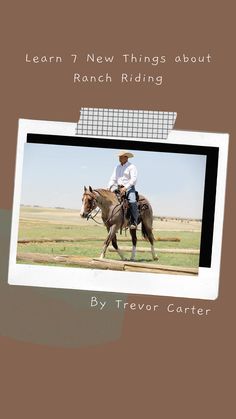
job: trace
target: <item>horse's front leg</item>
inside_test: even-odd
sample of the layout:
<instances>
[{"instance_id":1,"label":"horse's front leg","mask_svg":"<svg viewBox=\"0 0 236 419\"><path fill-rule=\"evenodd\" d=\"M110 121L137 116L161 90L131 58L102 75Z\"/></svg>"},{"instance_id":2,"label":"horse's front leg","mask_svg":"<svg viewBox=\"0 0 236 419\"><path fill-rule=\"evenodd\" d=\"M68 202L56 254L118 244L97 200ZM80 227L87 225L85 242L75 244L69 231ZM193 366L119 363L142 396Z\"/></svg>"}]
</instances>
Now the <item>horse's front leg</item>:
<instances>
[{"instance_id":1,"label":"horse's front leg","mask_svg":"<svg viewBox=\"0 0 236 419\"><path fill-rule=\"evenodd\" d=\"M117 240L116 233L114 237L112 240L112 244L114 248L117 252L122 260L125 260L123 253L119 248L117 242Z\"/></svg>"},{"instance_id":2,"label":"horse's front leg","mask_svg":"<svg viewBox=\"0 0 236 419\"><path fill-rule=\"evenodd\" d=\"M115 236L118 229L117 228L114 224L113 227L112 225L109 231L109 233L104 243L103 249L101 255L100 254L100 259L106 258L105 257L105 256L107 248L112 240L113 240Z\"/></svg>"}]
</instances>

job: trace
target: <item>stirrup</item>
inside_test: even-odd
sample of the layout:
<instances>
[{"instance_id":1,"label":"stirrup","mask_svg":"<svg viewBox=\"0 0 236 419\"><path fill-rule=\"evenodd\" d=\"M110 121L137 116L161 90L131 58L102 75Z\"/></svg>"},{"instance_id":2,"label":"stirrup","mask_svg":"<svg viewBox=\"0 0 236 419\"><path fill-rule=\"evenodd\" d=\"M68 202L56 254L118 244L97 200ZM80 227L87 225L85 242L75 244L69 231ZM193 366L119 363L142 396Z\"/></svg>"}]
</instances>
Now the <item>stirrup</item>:
<instances>
[{"instance_id":1,"label":"stirrup","mask_svg":"<svg viewBox=\"0 0 236 419\"><path fill-rule=\"evenodd\" d=\"M137 225L132 223L129 228L132 230L137 229Z\"/></svg>"}]
</instances>

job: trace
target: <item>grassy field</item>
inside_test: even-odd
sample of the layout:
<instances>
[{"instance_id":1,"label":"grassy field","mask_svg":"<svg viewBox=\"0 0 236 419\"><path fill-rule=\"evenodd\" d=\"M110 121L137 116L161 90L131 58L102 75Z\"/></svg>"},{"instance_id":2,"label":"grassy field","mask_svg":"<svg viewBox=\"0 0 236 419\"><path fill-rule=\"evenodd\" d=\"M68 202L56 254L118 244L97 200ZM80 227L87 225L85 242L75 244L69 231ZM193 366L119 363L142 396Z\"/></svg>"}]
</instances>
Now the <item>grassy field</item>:
<instances>
[{"instance_id":1,"label":"grassy field","mask_svg":"<svg viewBox=\"0 0 236 419\"><path fill-rule=\"evenodd\" d=\"M21 208L18 240L36 240L49 239L53 241L49 242L42 242L18 243L18 252L23 253L40 253L54 255L75 255L91 257L99 257L106 234L105 226L96 224L93 220L88 221L80 218L78 211L61 209L32 207L24 207ZM168 242L156 241L155 246L156 250L163 248L199 249L200 243L200 235L201 223L198 221L176 220L160 220L158 219L154 221L154 234L155 238L175 237L181 240L178 242ZM199 255L183 254L159 253L159 264L174 266L194 267L195 269L199 264ZM147 248L147 252L141 253L137 252L136 260L151 263L158 263L152 260L149 243L141 239L141 231L138 231L138 246ZM123 235L118 234L118 240L121 246L131 246L131 242L129 232L121 234ZM120 260L119 256L115 253L107 251L106 258ZM76 240L72 242L54 242L55 239ZM130 258L130 253L126 252L125 257ZM100 221L99 217L95 218Z\"/></svg>"}]
</instances>

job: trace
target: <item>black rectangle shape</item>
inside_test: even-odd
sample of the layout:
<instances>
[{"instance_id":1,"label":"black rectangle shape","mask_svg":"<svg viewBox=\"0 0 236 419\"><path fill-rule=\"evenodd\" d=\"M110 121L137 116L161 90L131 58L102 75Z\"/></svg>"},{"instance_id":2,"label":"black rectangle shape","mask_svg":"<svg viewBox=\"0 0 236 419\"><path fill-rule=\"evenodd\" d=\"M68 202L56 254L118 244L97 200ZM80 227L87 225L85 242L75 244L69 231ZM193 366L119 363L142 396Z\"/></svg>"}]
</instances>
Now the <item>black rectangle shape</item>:
<instances>
[{"instance_id":1,"label":"black rectangle shape","mask_svg":"<svg viewBox=\"0 0 236 419\"><path fill-rule=\"evenodd\" d=\"M27 143L38 144L73 146L97 148L124 149L158 152L172 153L189 154L202 155L206 156L206 165L205 182L203 208L201 237L200 254L199 267L211 268L212 247L215 209L216 191L218 165L219 149L216 147L164 143L126 140L119 139L119 140L105 138L60 136L60 135L37 134L27 133Z\"/></svg>"}]
</instances>

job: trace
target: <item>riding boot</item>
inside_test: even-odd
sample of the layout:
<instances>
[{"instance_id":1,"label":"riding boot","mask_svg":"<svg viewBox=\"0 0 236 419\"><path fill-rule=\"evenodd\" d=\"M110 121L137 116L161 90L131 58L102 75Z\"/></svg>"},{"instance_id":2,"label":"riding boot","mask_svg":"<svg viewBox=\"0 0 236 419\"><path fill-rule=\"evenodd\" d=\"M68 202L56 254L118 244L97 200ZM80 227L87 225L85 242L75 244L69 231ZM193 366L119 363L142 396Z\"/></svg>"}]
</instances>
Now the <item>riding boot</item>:
<instances>
[{"instance_id":1,"label":"riding boot","mask_svg":"<svg viewBox=\"0 0 236 419\"><path fill-rule=\"evenodd\" d=\"M130 228L136 229L135 228L137 227L138 223L138 219L139 215L138 206L137 202L131 202L133 203L129 203L129 206L131 214L131 224Z\"/></svg>"}]
</instances>

